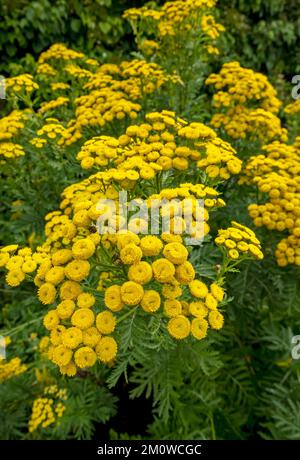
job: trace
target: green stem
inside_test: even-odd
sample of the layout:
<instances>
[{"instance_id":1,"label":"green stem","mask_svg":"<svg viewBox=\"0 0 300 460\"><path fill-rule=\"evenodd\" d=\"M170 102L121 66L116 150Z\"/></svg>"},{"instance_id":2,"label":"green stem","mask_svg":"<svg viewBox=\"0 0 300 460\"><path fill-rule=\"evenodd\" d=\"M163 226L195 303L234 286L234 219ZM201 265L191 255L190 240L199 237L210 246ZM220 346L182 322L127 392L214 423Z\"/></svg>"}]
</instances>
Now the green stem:
<instances>
[{"instance_id":1,"label":"green stem","mask_svg":"<svg viewBox=\"0 0 300 460\"><path fill-rule=\"evenodd\" d=\"M216 434L215 427L214 423L213 416L211 413L210 415L209 419L210 417L211 428L212 436L212 440L216 440Z\"/></svg>"},{"instance_id":2,"label":"green stem","mask_svg":"<svg viewBox=\"0 0 300 460\"><path fill-rule=\"evenodd\" d=\"M133 308L127 312L117 320L117 324L118 324L125 319L131 315L136 312L137 308L136 306L135 308Z\"/></svg>"}]
</instances>

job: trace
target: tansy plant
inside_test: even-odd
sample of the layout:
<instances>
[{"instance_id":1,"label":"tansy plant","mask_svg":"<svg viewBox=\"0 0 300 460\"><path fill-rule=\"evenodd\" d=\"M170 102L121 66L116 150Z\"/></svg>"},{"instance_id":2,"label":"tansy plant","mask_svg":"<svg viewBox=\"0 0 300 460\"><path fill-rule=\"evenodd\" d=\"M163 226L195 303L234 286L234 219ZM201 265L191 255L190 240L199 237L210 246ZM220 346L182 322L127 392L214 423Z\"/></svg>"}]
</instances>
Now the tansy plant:
<instances>
[{"instance_id":1,"label":"tansy plant","mask_svg":"<svg viewBox=\"0 0 300 460\"><path fill-rule=\"evenodd\" d=\"M234 221L228 229L220 229L214 244L214 233L211 229L211 219L215 211L226 204L215 187L240 171L241 163L231 146L217 137L214 131L201 123L189 123L168 111L147 114L144 124L130 126L119 138L102 137L93 139L84 145L78 157L84 167L95 168L97 172L80 182L71 185L64 190L59 210L46 215L45 241L34 250L10 245L1 249L1 265L6 271L6 282L14 288L26 279L35 282L39 301L50 308L44 315L43 323L50 336L47 351L48 358L59 366L61 373L73 377L79 370L92 367L99 361L114 367L118 359L117 351L123 352L123 340L118 327L123 322L129 323L140 318L147 324L156 323L154 337L167 333L175 340L204 341L210 329L220 330L223 326L226 301L224 286L227 272L241 260L263 257L258 240L250 229ZM221 249L219 266L211 280L202 275L202 260L192 258L196 238L196 244L211 245L217 244ZM146 217L129 211L124 216L119 198L121 191L129 193L130 200L144 201L148 212L162 203L156 215L156 233L152 234ZM99 221L107 223L107 232L97 232ZM115 203L116 215L106 204L106 198ZM167 231L162 224L164 216L170 217Z\"/></svg>"}]
</instances>

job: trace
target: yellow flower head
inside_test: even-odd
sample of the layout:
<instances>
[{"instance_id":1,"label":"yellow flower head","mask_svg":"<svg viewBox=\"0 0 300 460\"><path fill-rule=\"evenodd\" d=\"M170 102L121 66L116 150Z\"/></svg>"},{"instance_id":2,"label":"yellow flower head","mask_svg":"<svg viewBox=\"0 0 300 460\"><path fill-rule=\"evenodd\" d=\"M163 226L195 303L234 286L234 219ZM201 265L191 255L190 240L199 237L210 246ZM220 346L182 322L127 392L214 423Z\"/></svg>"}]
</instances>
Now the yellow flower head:
<instances>
[{"instance_id":1,"label":"yellow flower head","mask_svg":"<svg viewBox=\"0 0 300 460\"><path fill-rule=\"evenodd\" d=\"M155 256L159 255L160 251L162 250L163 244L159 238L155 236L148 235L140 239L140 247L142 251L144 256Z\"/></svg>"},{"instance_id":2,"label":"yellow flower head","mask_svg":"<svg viewBox=\"0 0 300 460\"><path fill-rule=\"evenodd\" d=\"M86 329L90 327L94 324L95 318L94 314L92 310L88 308L80 308L74 312L71 318L72 325L80 329Z\"/></svg>"},{"instance_id":3,"label":"yellow flower head","mask_svg":"<svg viewBox=\"0 0 300 460\"><path fill-rule=\"evenodd\" d=\"M84 346L75 351L74 356L74 360L76 365L80 368L84 368L91 367L96 363L97 357L97 356L93 349L87 346Z\"/></svg>"},{"instance_id":4,"label":"yellow flower head","mask_svg":"<svg viewBox=\"0 0 300 460\"><path fill-rule=\"evenodd\" d=\"M63 345L67 347L67 348L74 349L78 347L82 342L83 337L81 329L80 329L76 327L70 327L63 332L62 337L62 341Z\"/></svg>"},{"instance_id":5,"label":"yellow flower head","mask_svg":"<svg viewBox=\"0 0 300 460\"><path fill-rule=\"evenodd\" d=\"M144 295L141 302L141 306L143 310L149 313L153 313L159 309L161 304L161 300L160 296L158 292L154 290L149 290L144 292Z\"/></svg>"},{"instance_id":6,"label":"yellow flower head","mask_svg":"<svg viewBox=\"0 0 300 460\"><path fill-rule=\"evenodd\" d=\"M199 340L201 340L206 337L207 333L208 326L208 322L203 318L196 318L192 320L191 329L192 336Z\"/></svg>"},{"instance_id":7,"label":"yellow flower head","mask_svg":"<svg viewBox=\"0 0 300 460\"><path fill-rule=\"evenodd\" d=\"M205 283L199 280L194 280L189 283L189 288L191 293L194 297L203 299L207 296L208 292L208 288Z\"/></svg>"},{"instance_id":8,"label":"yellow flower head","mask_svg":"<svg viewBox=\"0 0 300 460\"><path fill-rule=\"evenodd\" d=\"M123 304L121 296L121 287L118 285L112 285L105 290L104 298L104 302L107 308L114 312L120 311L123 307Z\"/></svg>"},{"instance_id":9,"label":"yellow flower head","mask_svg":"<svg viewBox=\"0 0 300 460\"><path fill-rule=\"evenodd\" d=\"M144 292L143 287L139 284L135 282L131 281L129 281L122 284L121 289L121 298L123 302L127 305L131 306L138 305L142 299L144 294Z\"/></svg>"},{"instance_id":10,"label":"yellow flower head","mask_svg":"<svg viewBox=\"0 0 300 460\"><path fill-rule=\"evenodd\" d=\"M155 279L160 282L163 283L170 283L172 280L175 274L175 268L173 264L168 260L164 258L160 258L160 259L155 260L152 265L153 274Z\"/></svg>"},{"instance_id":11,"label":"yellow flower head","mask_svg":"<svg viewBox=\"0 0 300 460\"><path fill-rule=\"evenodd\" d=\"M189 336L190 332L191 326L189 319L182 315L180 315L170 319L167 326L168 331L171 336L179 340L185 339L185 338Z\"/></svg>"},{"instance_id":12,"label":"yellow flower head","mask_svg":"<svg viewBox=\"0 0 300 460\"><path fill-rule=\"evenodd\" d=\"M104 311L100 313L99 313L96 318L96 326L98 330L101 334L109 334L113 332L115 328L116 324L116 320L113 314L109 311Z\"/></svg>"},{"instance_id":13,"label":"yellow flower head","mask_svg":"<svg viewBox=\"0 0 300 460\"><path fill-rule=\"evenodd\" d=\"M139 284L144 284L149 282L152 278L152 268L150 264L144 261L143 261L132 265L131 265L128 271L128 276L129 280L133 281Z\"/></svg>"},{"instance_id":14,"label":"yellow flower head","mask_svg":"<svg viewBox=\"0 0 300 460\"><path fill-rule=\"evenodd\" d=\"M96 347L96 353L100 360L101 361L105 363L108 363L114 359L117 353L117 344L113 337L104 337L102 338L101 338Z\"/></svg>"}]
</instances>

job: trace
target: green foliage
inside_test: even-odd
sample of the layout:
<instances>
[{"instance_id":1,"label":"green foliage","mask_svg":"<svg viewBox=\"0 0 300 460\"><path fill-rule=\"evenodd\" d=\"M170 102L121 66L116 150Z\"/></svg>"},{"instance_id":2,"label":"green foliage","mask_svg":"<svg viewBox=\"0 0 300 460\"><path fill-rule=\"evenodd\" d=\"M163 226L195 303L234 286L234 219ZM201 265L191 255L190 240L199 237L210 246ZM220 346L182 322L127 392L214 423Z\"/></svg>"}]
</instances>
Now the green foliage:
<instances>
[{"instance_id":1,"label":"green foliage","mask_svg":"<svg viewBox=\"0 0 300 460\"><path fill-rule=\"evenodd\" d=\"M230 44L231 51L235 59L239 60L242 65L266 72L273 75L282 73L289 78L300 72L300 52L297 44L300 38L300 28L299 5L298 0L257 0L253 1L243 0L219 0L218 6L223 13L222 20L227 30L227 39Z\"/></svg>"},{"instance_id":2,"label":"green foliage","mask_svg":"<svg viewBox=\"0 0 300 460\"><path fill-rule=\"evenodd\" d=\"M83 375L82 378L68 382L61 381L60 386L67 389L68 397L63 418L57 425L43 429L39 429L32 434L28 434L27 429L27 425L30 414L30 408L34 400L41 393L42 385L37 386L33 369L11 380L0 385L1 409L0 413L1 417L0 439L59 439L63 440L68 439L91 439L96 429L96 424L105 424L116 412L116 399L103 385L99 385L98 381L93 379L89 376Z\"/></svg>"},{"instance_id":3,"label":"green foliage","mask_svg":"<svg viewBox=\"0 0 300 460\"><path fill-rule=\"evenodd\" d=\"M102 53L106 47L116 46L129 29L122 17L122 11L129 6L140 5L143 1L128 2L128 0L86 0L82 1L76 0L18 0L4 1L0 5L0 50L2 61L0 67L1 72L8 73L8 64L11 72L14 68L12 62L26 56L26 60L22 64L27 66L31 53L35 56L55 42L67 42L70 46L83 48L98 55Z\"/></svg>"}]
</instances>

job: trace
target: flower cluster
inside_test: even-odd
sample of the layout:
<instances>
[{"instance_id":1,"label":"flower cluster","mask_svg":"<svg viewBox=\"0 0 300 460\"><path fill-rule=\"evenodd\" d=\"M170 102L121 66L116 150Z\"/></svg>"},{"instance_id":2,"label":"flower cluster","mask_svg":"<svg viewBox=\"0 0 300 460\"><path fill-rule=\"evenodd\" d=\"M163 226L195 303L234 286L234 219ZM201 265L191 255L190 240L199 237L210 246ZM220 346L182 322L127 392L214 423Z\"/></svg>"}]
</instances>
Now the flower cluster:
<instances>
[{"instance_id":1,"label":"flower cluster","mask_svg":"<svg viewBox=\"0 0 300 460\"><path fill-rule=\"evenodd\" d=\"M8 94L17 95L20 93L30 94L31 93L39 88L39 86L34 80L32 75L30 74L23 74L15 77L7 78L5 83Z\"/></svg>"},{"instance_id":2,"label":"flower cluster","mask_svg":"<svg viewBox=\"0 0 300 460\"><path fill-rule=\"evenodd\" d=\"M55 69L50 65L46 63L39 63L37 67L37 74L48 76L56 76L57 73Z\"/></svg>"},{"instance_id":3,"label":"flower cluster","mask_svg":"<svg viewBox=\"0 0 300 460\"><path fill-rule=\"evenodd\" d=\"M288 115L293 115L298 113L299 111L300 113L300 99L299 99L287 105L284 109L285 113Z\"/></svg>"},{"instance_id":4,"label":"flower cluster","mask_svg":"<svg viewBox=\"0 0 300 460\"><path fill-rule=\"evenodd\" d=\"M1 383L13 377L21 374L26 371L27 367L26 365L22 363L20 358L16 357L6 362L0 362L0 383Z\"/></svg>"},{"instance_id":5,"label":"flower cluster","mask_svg":"<svg viewBox=\"0 0 300 460\"><path fill-rule=\"evenodd\" d=\"M44 325L50 336L43 339L43 352L59 367L62 374L73 376L81 369L94 366L97 361L112 364L117 354L118 325L122 318L139 311L141 315L157 314L170 335L177 339L204 339L209 329L221 329L224 319L218 307L222 305L224 295L223 278L208 282L197 274L197 266L190 259L191 246L210 239L210 213L226 205L213 185L241 172L241 163L232 147L218 138L213 130L200 123L189 123L168 110L146 114L145 123L129 126L121 137L100 136L91 139L84 144L77 157L84 169L94 167L99 171L80 182L69 186L63 191L59 210L46 215L45 242L33 252L28 248L20 249L16 246L3 247L1 251L0 264L7 270L6 281L10 286L18 286L24 279L33 280L38 289L38 298L42 304L51 306L44 318ZM235 223L235 236L230 228L219 235L227 244L232 241L245 256L262 257L258 241L249 229ZM51 119L38 134L53 137L55 124ZM236 249L237 257L230 250L225 264L240 256ZM130 197L122 201L120 192L130 191ZM143 214L135 215L136 207L141 207ZM190 182L181 180L190 177Z\"/></svg>"},{"instance_id":6,"label":"flower cluster","mask_svg":"<svg viewBox=\"0 0 300 460\"><path fill-rule=\"evenodd\" d=\"M40 55L38 61L39 65L46 63L48 61L56 60L57 61L71 61L85 58L85 55L83 53L79 52L69 49L63 44L58 43L53 45L47 50Z\"/></svg>"},{"instance_id":7,"label":"flower cluster","mask_svg":"<svg viewBox=\"0 0 300 460\"><path fill-rule=\"evenodd\" d=\"M0 162L1 164L1 160L5 160L15 158L22 156L26 155L25 154L24 148L20 145L12 142L1 142L0 145Z\"/></svg>"},{"instance_id":8,"label":"flower cluster","mask_svg":"<svg viewBox=\"0 0 300 460\"><path fill-rule=\"evenodd\" d=\"M6 283L10 286L15 287L21 284L24 280L26 275L33 273L36 269L39 262L40 264L43 260L42 256L36 253L32 254L32 250L29 248L24 248L18 249L18 245L10 245L4 247L0 249L0 267L6 267L7 272L6 279Z\"/></svg>"},{"instance_id":9,"label":"flower cluster","mask_svg":"<svg viewBox=\"0 0 300 460\"><path fill-rule=\"evenodd\" d=\"M300 186L300 171L299 160L300 150L296 143L293 145L289 145L278 142L274 142L263 147L264 154L251 157L244 168L243 175L240 180L240 184L252 184L256 185L262 197L268 196L263 205L254 203L249 206L249 213L252 218L255 225L259 227L264 226L270 230L276 230L290 235L279 243L275 252L278 264L283 267L289 264L300 265L300 198L299 194Z\"/></svg>"},{"instance_id":10,"label":"flower cluster","mask_svg":"<svg viewBox=\"0 0 300 460\"><path fill-rule=\"evenodd\" d=\"M259 139L262 141L278 139L282 141L287 141L287 133L286 129L282 128L280 119L275 115L279 110L281 103L277 96L277 92L269 82L266 76L253 70L241 67L239 62L233 62L225 63L218 74L211 74L206 81L206 85L213 85L217 91L213 96L213 105L221 111L214 114L211 121L212 126L219 128L223 127L229 136L235 139L250 137Z\"/></svg>"},{"instance_id":11,"label":"flower cluster","mask_svg":"<svg viewBox=\"0 0 300 460\"><path fill-rule=\"evenodd\" d=\"M226 113L217 113L213 115L211 122L212 126L216 128L224 128L227 134L234 139L246 139L244 138L258 139L262 142L269 140L277 139L285 142L287 139L287 130L281 126L281 121L277 116L270 112L260 108L256 109L249 109L243 106L235 106L237 107L227 109Z\"/></svg>"},{"instance_id":12,"label":"flower cluster","mask_svg":"<svg viewBox=\"0 0 300 460\"><path fill-rule=\"evenodd\" d=\"M222 248L230 259L234 260L250 258L254 258L260 260L264 257L261 248L260 242L257 238L254 232L249 228L239 223L232 221L231 226L225 229L221 229L218 231L218 235L215 240L216 244Z\"/></svg>"},{"instance_id":13,"label":"flower cluster","mask_svg":"<svg viewBox=\"0 0 300 460\"><path fill-rule=\"evenodd\" d=\"M28 116L30 112L23 110L25 111L14 110L8 115L0 119L0 142L9 140L18 135L18 134L24 127L24 121Z\"/></svg>"},{"instance_id":14,"label":"flower cluster","mask_svg":"<svg viewBox=\"0 0 300 460\"><path fill-rule=\"evenodd\" d=\"M55 423L57 423L58 419L62 416L65 410L65 401L67 398L67 391L64 389L59 389L56 385L52 385L45 388L43 392L43 395L34 400L32 408L32 413L28 425L28 429L30 433L34 432L36 430L40 427L45 428Z\"/></svg>"},{"instance_id":15,"label":"flower cluster","mask_svg":"<svg viewBox=\"0 0 300 460\"><path fill-rule=\"evenodd\" d=\"M69 100L69 98L61 96L51 101L50 101L42 103L40 107L39 112L42 113L50 112L58 107L64 106L64 105L68 104Z\"/></svg>"},{"instance_id":16,"label":"flower cluster","mask_svg":"<svg viewBox=\"0 0 300 460\"><path fill-rule=\"evenodd\" d=\"M47 142L54 143L59 146L63 145L68 140L70 136L68 131L57 119L51 118L46 118L45 122L41 128L35 133L38 137L31 139L30 143L34 145L38 148L42 147Z\"/></svg>"},{"instance_id":17,"label":"flower cluster","mask_svg":"<svg viewBox=\"0 0 300 460\"><path fill-rule=\"evenodd\" d=\"M256 72L251 69L241 67L238 61L225 63L218 74L211 74L206 81L206 85L212 85L219 91L213 97L213 102L216 107L229 107L233 105L238 105L250 102L272 113L277 113L281 104L277 96L276 91L263 74Z\"/></svg>"},{"instance_id":18,"label":"flower cluster","mask_svg":"<svg viewBox=\"0 0 300 460\"><path fill-rule=\"evenodd\" d=\"M14 135L22 133L23 144L27 142L38 149L44 146L50 139L54 150L56 144L65 148L71 146L82 138L89 139L92 131L96 135L103 130L115 132L115 124L119 125L120 129L124 129L131 121L137 118L142 108L141 102L155 92L159 92L167 85L174 86L180 83L176 73L168 74L159 64L149 63L142 59L135 59L114 64L101 64L97 60L89 59L82 53L72 50L61 44L55 44L40 55L37 62L35 75L26 74L6 79L6 85L8 92L8 109L27 106L31 109L15 110L0 120L0 141L10 140ZM7 158L19 156L17 151L14 155L8 154L13 146L4 146L2 156L7 149ZM31 125L27 127L23 121L31 112ZM36 139L32 140L32 126L37 134ZM33 90L37 97L31 98Z\"/></svg>"},{"instance_id":19,"label":"flower cluster","mask_svg":"<svg viewBox=\"0 0 300 460\"><path fill-rule=\"evenodd\" d=\"M241 169L241 160L237 157L236 152L229 144L217 137L215 132L203 124L194 122L188 123L184 120L177 117L174 112L164 111L146 114L146 122L139 125L133 125L128 127L125 134L117 138L105 136L92 138L84 144L77 156L83 169L95 168L102 170L108 167L114 167L124 171L123 177L119 171L120 178L134 183L140 178L148 180L153 179L159 172L172 170L179 172L199 168L212 180L222 180L227 179L232 175L238 174Z\"/></svg>"},{"instance_id":20,"label":"flower cluster","mask_svg":"<svg viewBox=\"0 0 300 460\"><path fill-rule=\"evenodd\" d=\"M9 159L14 159L25 155L25 152L23 146L16 142L19 135L25 127L25 121L30 117L31 111L29 110L14 110L6 116L0 119L0 164Z\"/></svg>"}]
</instances>

